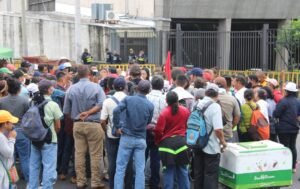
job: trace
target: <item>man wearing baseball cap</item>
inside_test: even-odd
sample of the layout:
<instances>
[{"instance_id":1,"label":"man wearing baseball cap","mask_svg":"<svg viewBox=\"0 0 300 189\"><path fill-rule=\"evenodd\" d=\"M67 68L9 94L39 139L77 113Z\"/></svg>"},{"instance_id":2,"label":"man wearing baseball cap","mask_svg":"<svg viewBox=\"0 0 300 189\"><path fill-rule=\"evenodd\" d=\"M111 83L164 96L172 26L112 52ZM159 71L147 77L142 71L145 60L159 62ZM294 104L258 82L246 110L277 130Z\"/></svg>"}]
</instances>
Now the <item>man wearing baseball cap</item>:
<instances>
[{"instance_id":1,"label":"man wearing baseball cap","mask_svg":"<svg viewBox=\"0 0 300 189\"><path fill-rule=\"evenodd\" d=\"M8 111L2 110L0 110L0 162L0 187L1 189L10 188L10 181L6 174L6 168L4 167L10 167L13 165L14 159L14 147L16 139L17 133L13 129L13 124L18 122L18 118L11 115Z\"/></svg>"},{"instance_id":2,"label":"man wearing baseball cap","mask_svg":"<svg viewBox=\"0 0 300 189\"><path fill-rule=\"evenodd\" d=\"M153 114L154 107L152 103L148 99L147 101L146 95L150 92L151 88L151 83L147 80L143 80L139 82L137 87L138 93L137 95L127 97L114 109L113 114L113 124L117 129L119 134L121 135L120 140L120 144L117 157L117 162L116 172L114 180L114 189L123 189L123 185L125 173L127 165L130 160L134 155L136 176L135 181L135 188L140 188L145 186L145 176L144 172L145 164L146 134L146 126L151 122ZM121 116L123 112L126 112L125 120L124 124L120 124Z\"/></svg>"},{"instance_id":3,"label":"man wearing baseball cap","mask_svg":"<svg viewBox=\"0 0 300 189\"><path fill-rule=\"evenodd\" d=\"M103 103L103 107L101 113L101 125L106 132L107 134L106 143L106 147L109 164L109 184L110 188L114 188L114 177L116 168L116 164L118 149L119 147L120 137L115 135L116 134L112 132L113 130L113 111L117 106L126 96L126 95L124 91L126 86L126 82L124 78L120 77L115 79L113 83L113 87L115 91L114 95L109 98L105 99ZM125 179L125 181L125 186L127 183Z\"/></svg>"},{"instance_id":4,"label":"man wearing baseball cap","mask_svg":"<svg viewBox=\"0 0 300 189\"><path fill-rule=\"evenodd\" d=\"M31 64L27 61L22 61L21 66L19 69L23 72L26 73L28 73L29 69L31 66Z\"/></svg>"},{"instance_id":5,"label":"man wearing baseball cap","mask_svg":"<svg viewBox=\"0 0 300 189\"><path fill-rule=\"evenodd\" d=\"M39 187L40 181L39 177L40 173L40 168L41 164L43 167L42 176L43 188L53 188L53 184L56 180L57 177L56 166L52 166L57 164L57 134L60 129L60 120L63 115L57 103L53 102L51 98L54 89L53 84L50 80L43 79L38 84L39 91L42 97L41 99L33 99L38 105L46 100L48 101L44 106L43 111L44 109L44 117L42 117L51 134L47 135L44 143L32 141L30 157L29 172L29 184L28 189L34 189Z\"/></svg>"}]
</instances>

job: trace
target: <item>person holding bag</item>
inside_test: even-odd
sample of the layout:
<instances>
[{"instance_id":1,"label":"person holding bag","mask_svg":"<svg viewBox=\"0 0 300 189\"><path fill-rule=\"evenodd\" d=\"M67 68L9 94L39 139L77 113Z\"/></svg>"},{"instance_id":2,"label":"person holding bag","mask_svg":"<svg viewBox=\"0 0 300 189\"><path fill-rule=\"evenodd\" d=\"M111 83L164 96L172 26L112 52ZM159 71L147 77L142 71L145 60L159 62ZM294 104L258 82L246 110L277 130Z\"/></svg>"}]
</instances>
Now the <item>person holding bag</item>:
<instances>
[{"instance_id":1,"label":"person holding bag","mask_svg":"<svg viewBox=\"0 0 300 189\"><path fill-rule=\"evenodd\" d=\"M14 147L16 139L17 133L13 129L13 125L11 124L14 124L18 122L18 118L12 116L9 112L4 110L0 110L0 163L0 188L3 189L11 189L13 185L12 184L17 181L16 180L12 181L12 176L16 176L17 175L16 170L13 163L14 163Z\"/></svg>"}]
</instances>

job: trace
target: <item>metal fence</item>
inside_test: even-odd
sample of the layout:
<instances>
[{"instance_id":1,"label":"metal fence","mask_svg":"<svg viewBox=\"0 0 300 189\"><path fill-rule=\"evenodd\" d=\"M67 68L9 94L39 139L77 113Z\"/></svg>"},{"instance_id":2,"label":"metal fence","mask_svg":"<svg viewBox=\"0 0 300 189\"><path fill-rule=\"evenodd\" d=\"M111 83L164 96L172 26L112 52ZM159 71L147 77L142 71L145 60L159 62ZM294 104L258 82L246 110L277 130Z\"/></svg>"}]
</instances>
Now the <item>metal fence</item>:
<instances>
[{"instance_id":1,"label":"metal fence","mask_svg":"<svg viewBox=\"0 0 300 189\"><path fill-rule=\"evenodd\" d=\"M299 69L300 65L300 31L293 29L284 29L278 30L272 29L268 29L268 25L264 25L263 30L255 31L237 31L225 32L213 31L209 32L197 31L182 31L179 29L169 35L169 50L172 52L174 64L181 66L186 64L190 64L201 67L206 68L216 67L220 69L241 70L257 69L270 70L283 70L281 69L292 70Z\"/></svg>"},{"instance_id":2,"label":"metal fence","mask_svg":"<svg viewBox=\"0 0 300 189\"><path fill-rule=\"evenodd\" d=\"M120 55L122 59L122 62L128 62L129 56L129 51L131 48L134 52L136 56L138 56L140 51L144 51L145 53L145 58L147 59L147 63L150 63L161 64L162 57L161 52L160 50L162 41L161 36L161 32L149 31L132 32L130 31L121 31L117 32L113 32L109 35L111 35L111 48L112 52L114 51Z\"/></svg>"},{"instance_id":3,"label":"metal fence","mask_svg":"<svg viewBox=\"0 0 300 189\"><path fill-rule=\"evenodd\" d=\"M116 50L120 55L124 62L128 62L129 49L134 49L136 56L142 50L144 50L149 63L153 63L160 66L164 64L167 51L171 51L172 63L175 66L193 65L198 67L207 68L216 67L225 70L248 70L252 69L275 70L291 70L298 69L300 65L300 32L296 30L279 30L269 29L266 24L262 30L254 31L233 31L229 32L211 31L181 31L180 28L174 31L166 32L146 31L148 32L132 32L128 31L111 33L111 44L112 50Z\"/></svg>"}]
</instances>

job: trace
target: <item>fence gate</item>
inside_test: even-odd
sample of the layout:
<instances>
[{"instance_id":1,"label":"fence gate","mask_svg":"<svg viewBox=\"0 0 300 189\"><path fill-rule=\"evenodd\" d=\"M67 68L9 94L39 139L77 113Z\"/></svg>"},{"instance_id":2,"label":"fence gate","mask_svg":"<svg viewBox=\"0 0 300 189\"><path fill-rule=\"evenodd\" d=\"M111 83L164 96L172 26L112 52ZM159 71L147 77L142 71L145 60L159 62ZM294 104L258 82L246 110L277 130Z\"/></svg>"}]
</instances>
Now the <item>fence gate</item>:
<instances>
[{"instance_id":1,"label":"fence gate","mask_svg":"<svg viewBox=\"0 0 300 189\"><path fill-rule=\"evenodd\" d=\"M233 31L229 32L215 31L181 31L179 24L176 30L168 33L168 48L172 55L172 63L177 66L189 65L193 65L197 67L208 68L216 67L220 69L242 70L259 69L267 70L298 69L300 62L300 31L299 34L299 39L284 37L287 36L291 36L292 32L295 36L295 31L289 31L269 29L267 24L265 24L262 30L254 31Z\"/></svg>"}]
</instances>

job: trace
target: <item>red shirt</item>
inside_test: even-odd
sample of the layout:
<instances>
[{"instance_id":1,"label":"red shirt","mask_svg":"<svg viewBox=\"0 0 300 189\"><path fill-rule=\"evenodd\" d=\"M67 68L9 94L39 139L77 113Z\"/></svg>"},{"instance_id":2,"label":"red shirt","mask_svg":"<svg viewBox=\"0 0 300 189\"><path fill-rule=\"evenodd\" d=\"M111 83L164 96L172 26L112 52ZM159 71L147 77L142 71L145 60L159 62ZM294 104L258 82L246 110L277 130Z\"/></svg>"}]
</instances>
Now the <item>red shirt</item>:
<instances>
[{"instance_id":1,"label":"red shirt","mask_svg":"<svg viewBox=\"0 0 300 189\"><path fill-rule=\"evenodd\" d=\"M171 137L175 135L184 136L186 135L187 123L188 118L190 114L189 110L183 106L179 106L178 112L174 115L172 115L172 107L168 105L161 113L158 119L157 125L156 126L154 130L155 136L155 143L158 144L163 140L169 137Z\"/></svg>"},{"instance_id":2,"label":"red shirt","mask_svg":"<svg viewBox=\"0 0 300 189\"><path fill-rule=\"evenodd\" d=\"M278 104L283 97L283 96L280 90L275 89L273 92L274 98L275 103Z\"/></svg>"}]
</instances>

